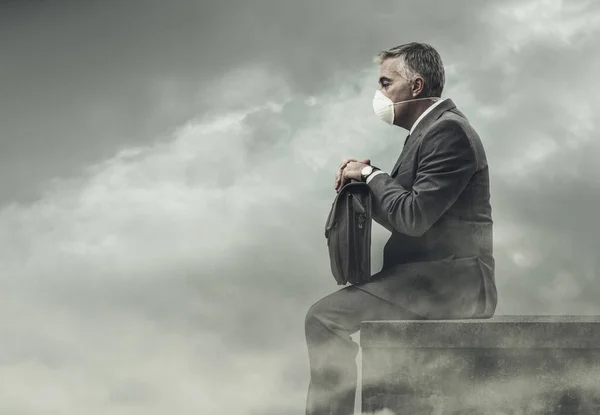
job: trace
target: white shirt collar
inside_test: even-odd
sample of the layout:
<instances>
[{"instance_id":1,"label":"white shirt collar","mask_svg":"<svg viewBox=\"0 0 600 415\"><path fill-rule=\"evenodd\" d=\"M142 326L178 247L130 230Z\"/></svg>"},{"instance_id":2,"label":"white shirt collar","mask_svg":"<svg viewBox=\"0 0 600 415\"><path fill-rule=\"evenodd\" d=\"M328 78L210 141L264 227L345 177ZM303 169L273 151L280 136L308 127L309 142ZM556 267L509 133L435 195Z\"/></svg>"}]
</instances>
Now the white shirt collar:
<instances>
[{"instance_id":1,"label":"white shirt collar","mask_svg":"<svg viewBox=\"0 0 600 415\"><path fill-rule=\"evenodd\" d=\"M447 99L439 99L433 104L425 110L415 122L411 128L408 135L412 134L415 128L420 121L431 111L437 106Z\"/></svg>"}]
</instances>

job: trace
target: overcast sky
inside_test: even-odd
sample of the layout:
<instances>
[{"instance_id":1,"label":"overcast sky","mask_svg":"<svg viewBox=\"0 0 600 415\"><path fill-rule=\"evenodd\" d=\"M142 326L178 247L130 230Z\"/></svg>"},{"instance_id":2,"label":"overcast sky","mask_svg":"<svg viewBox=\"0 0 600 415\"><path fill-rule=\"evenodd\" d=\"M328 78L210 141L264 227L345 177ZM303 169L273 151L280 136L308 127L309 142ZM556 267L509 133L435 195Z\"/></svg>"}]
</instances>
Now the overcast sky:
<instances>
[{"instance_id":1,"label":"overcast sky","mask_svg":"<svg viewBox=\"0 0 600 415\"><path fill-rule=\"evenodd\" d=\"M380 50L411 41L424 41L439 49L448 74L443 96L452 98L482 136L490 167L499 314L600 314L599 266L600 148L597 138L600 91L598 87L600 4L590 1L356 1L278 0L201 2L0 0L0 304L1 414L217 414L266 415L303 413L309 374L304 338L304 317L309 305L338 288L330 272L323 226L334 197L333 174L342 157L369 158L388 173L400 153L407 131L384 124L372 113L371 100L377 86L378 67L371 60ZM378 271L388 232L376 224L373 235L373 271Z\"/></svg>"}]
</instances>

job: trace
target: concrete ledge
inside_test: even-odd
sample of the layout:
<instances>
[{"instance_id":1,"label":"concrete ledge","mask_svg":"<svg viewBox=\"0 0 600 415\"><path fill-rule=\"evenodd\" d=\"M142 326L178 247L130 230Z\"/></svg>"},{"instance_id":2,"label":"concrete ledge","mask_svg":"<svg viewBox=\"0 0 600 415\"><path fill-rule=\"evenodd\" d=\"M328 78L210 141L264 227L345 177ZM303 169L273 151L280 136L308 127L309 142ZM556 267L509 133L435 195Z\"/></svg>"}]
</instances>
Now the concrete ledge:
<instances>
[{"instance_id":1,"label":"concrete ledge","mask_svg":"<svg viewBox=\"0 0 600 415\"><path fill-rule=\"evenodd\" d=\"M533 316L503 315L489 319L449 320L367 321L361 324L360 342L362 349L362 410L365 415L387 408L397 414L527 414L563 414L600 415L600 316L561 316L555 315Z\"/></svg>"},{"instance_id":2,"label":"concrete ledge","mask_svg":"<svg viewBox=\"0 0 600 415\"><path fill-rule=\"evenodd\" d=\"M363 348L383 347L422 348L540 348L563 349L569 348L600 349L600 316L561 316L504 315L486 319L454 320L417 320L395 321L364 321L361 325L360 343Z\"/></svg>"}]
</instances>

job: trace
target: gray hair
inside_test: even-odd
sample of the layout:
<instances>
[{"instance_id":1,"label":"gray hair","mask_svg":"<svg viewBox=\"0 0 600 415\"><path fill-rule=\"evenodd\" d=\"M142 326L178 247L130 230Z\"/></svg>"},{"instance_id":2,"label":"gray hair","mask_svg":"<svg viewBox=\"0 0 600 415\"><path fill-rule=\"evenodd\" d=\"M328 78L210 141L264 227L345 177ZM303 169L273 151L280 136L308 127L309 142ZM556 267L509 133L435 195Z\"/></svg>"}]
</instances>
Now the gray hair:
<instances>
[{"instance_id":1,"label":"gray hair","mask_svg":"<svg viewBox=\"0 0 600 415\"><path fill-rule=\"evenodd\" d=\"M397 70L399 74L407 80L412 81L418 76L424 79L424 85L421 97L441 97L445 81L445 73L442 61L438 52L430 44L412 42L407 44L400 45L384 51L380 52L374 60L375 62L380 64L385 60L389 58L399 58L399 62Z\"/></svg>"}]
</instances>

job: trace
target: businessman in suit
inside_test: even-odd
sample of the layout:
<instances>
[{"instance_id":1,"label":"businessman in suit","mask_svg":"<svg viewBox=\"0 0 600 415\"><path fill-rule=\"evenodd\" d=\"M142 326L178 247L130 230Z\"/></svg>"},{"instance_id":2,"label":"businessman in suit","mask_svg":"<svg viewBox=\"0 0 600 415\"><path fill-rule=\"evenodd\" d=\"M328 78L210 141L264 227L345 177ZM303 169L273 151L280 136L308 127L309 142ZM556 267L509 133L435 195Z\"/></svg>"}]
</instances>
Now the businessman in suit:
<instances>
[{"instance_id":1,"label":"businessman in suit","mask_svg":"<svg viewBox=\"0 0 600 415\"><path fill-rule=\"evenodd\" d=\"M389 174L370 164L369 160L346 159L337 170L334 187L337 192L349 179L364 180L373 194L373 219L390 231L391 235L384 248L382 270L371 277L369 282L348 286L323 298L310 307L305 320L305 330L311 374L306 411L307 415L353 415L357 372L355 360L359 347L349 336L359 330L362 320L382 320L488 318L494 315L497 303L488 166L484 149L477 133L451 99L441 99L445 79L442 61L437 51L429 45L421 43L408 43L379 53L379 87L373 100L374 112L384 121L409 131L399 158Z\"/></svg>"}]
</instances>

